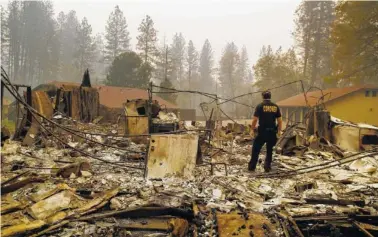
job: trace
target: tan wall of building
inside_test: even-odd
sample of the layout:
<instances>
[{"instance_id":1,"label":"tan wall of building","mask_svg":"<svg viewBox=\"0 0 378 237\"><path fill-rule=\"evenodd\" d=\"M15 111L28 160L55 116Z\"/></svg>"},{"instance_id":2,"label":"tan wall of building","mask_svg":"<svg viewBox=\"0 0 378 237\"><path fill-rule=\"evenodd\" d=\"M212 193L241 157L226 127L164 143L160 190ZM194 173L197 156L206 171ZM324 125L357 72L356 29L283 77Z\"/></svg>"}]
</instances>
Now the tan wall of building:
<instances>
[{"instance_id":1,"label":"tan wall of building","mask_svg":"<svg viewBox=\"0 0 378 237\"><path fill-rule=\"evenodd\" d=\"M350 121L356 123L364 123L373 125L378 126L378 89L367 89L355 92L334 100L326 103L326 109L330 111L332 116L345 120ZM369 96L366 96L366 91L369 91ZM373 91L376 91L374 97L373 95Z\"/></svg>"},{"instance_id":2,"label":"tan wall of building","mask_svg":"<svg viewBox=\"0 0 378 237\"><path fill-rule=\"evenodd\" d=\"M325 108L330 111L331 115L340 119L357 123L364 123L373 125L378 126L378 89L367 89L354 92L329 102L325 103ZM284 107L280 107L282 112L283 120L287 122L289 117L291 121L299 122L304 122L304 117L306 113L307 109L304 107ZM369 91L368 95L365 91ZM373 91L376 91L374 95Z\"/></svg>"}]
</instances>

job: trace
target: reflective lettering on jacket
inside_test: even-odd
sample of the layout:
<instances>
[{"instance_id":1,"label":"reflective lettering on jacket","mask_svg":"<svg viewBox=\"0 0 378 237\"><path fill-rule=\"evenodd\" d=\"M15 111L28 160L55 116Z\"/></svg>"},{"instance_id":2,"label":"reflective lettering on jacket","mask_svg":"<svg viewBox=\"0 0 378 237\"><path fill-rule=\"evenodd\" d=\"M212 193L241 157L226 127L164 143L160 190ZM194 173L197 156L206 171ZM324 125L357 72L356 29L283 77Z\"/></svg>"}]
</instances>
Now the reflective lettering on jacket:
<instances>
[{"instance_id":1,"label":"reflective lettering on jacket","mask_svg":"<svg viewBox=\"0 0 378 237\"><path fill-rule=\"evenodd\" d=\"M263 112L276 113L277 111L277 107L275 106L264 105L263 108Z\"/></svg>"}]
</instances>

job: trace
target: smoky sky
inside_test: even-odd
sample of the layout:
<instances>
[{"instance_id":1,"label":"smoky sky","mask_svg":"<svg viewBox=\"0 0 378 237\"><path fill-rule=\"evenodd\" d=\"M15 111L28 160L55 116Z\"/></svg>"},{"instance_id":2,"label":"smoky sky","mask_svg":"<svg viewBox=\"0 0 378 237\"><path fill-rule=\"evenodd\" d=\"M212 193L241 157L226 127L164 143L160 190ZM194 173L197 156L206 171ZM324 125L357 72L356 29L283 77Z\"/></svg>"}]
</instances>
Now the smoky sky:
<instances>
[{"instance_id":1,"label":"smoky sky","mask_svg":"<svg viewBox=\"0 0 378 237\"><path fill-rule=\"evenodd\" d=\"M215 63L214 67L218 65L219 58L227 42L234 42L240 49L243 45L247 47L251 66L258 58L260 50L263 45L270 45L276 50L280 45L284 50L294 45L292 34L294 27L294 12L300 1L296 0L247 0L243 1L233 0L226 1L194 0L139 0L107 1L101 0L69 1L57 0L53 1L56 16L61 10L66 13L70 10L75 10L79 19L86 17L91 25L94 34L105 32L105 26L110 13L117 4L123 12L126 18L131 39L132 48L135 49L138 26L147 13L153 20L158 31L159 44L163 44L164 37L169 45L172 41L173 34L181 31L187 41L192 40L196 48L200 50L206 38L208 38L214 51Z\"/></svg>"}]
</instances>

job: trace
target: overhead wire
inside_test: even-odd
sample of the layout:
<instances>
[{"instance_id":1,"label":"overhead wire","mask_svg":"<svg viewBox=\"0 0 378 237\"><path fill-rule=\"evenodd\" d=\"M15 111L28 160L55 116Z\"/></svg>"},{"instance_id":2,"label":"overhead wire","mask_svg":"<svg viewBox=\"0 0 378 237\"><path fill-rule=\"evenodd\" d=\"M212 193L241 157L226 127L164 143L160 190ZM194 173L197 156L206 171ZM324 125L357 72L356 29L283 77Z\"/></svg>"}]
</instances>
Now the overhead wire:
<instances>
[{"instance_id":1,"label":"overhead wire","mask_svg":"<svg viewBox=\"0 0 378 237\"><path fill-rule=\"evenodd\" d=\"M125 165L121 165L114 162L109 161L96 156L92 154L79 149L72 146L67 143L60 138L44 126L34 114L33 112L32 115L35 120L44 130L50 134L57 140L63 144L67 147L80 153L84 155L93 159L98 160L111 165L123 168L144 169L143 168ZM10 92L11 94L13 93L11 92ZM8 87L7 89L9 89Z\"/></svg>"},{"instance_id":2,"label":"overhead wire","mask_svg":"<svg viewBox=\"0 0 378 237\"><path fill-rule=\"evenodd\" d=\"M213 99L210 103L203 102L206 104L214 103L218 100L225 100L216 104L220 105L231 101L232 102L247 106L253 108L255 107L250 105L245 104L235 101L235 99L245 96L263 92L261 91L252 92L236 96L236 97L226 99L219 97L215 94L197 91L187 90L180 90L153 85L153 87L158 88L169 90L171 91L166 92L152 92L155 93L180 93L182 92L199 94ZM91 133L77 130L62 126L54 121L50 120L28 105L14 95L16 99L18 99L25 106L31 111L34 113L41 117L43 119L61 128L62 129L86 140L92 142L102 145L121 150L125 150L118 147L113 146L106 144L101 143L90 139L84 136L79 135L76 133L81 133L91 135L97 135L111 137L118 137L114 135L105 134L97 133ZM299 81L295 81L291 82L275 87L268 89L271 90L278 89L283 87L294 83L301 82L303 88L303 83L300 79ZM228 115L220 108L218 109L228 118L235 123L238 123ZM304 90L305 98L307 93L310 89L315 87L312 87L305 91ZM137 153L145 153L143 152L131 151L127 149L126 151ZM144 134L142 135L134 135L137 136L150 136L150 134ZM42 127L48 131L54 136L51 132L42 125ZM8 78L8 82L11 86L12 85L9 80ZM2 70L4 71L5 75L6 73L2 66ZM319 88L318 88L322 93L323 95L323 91ZM3 79L9 77L4 77L2 72ZM307 100L306 98L306 103L309 107ZM295 112L297 112L293 111L290 116ZM286 119L291 120L290 117ZM119 137L125 137L120 135ZM321 97L324 98L324 95ZM18 97L19 95L17 91Z\"/></svg>"},{"instance_id":3,"label":"overhead wire","mask_svg":"<svg viewBox=\"0 0 378 237\"><path fill-rule=\"evenodd\" d=\"M244 96L251 95L263 92L263 90L247 93L231 98L226 99L221 97L219 97L215 94L212 94L199 91L187 90L180 90L172 88L168 88L154 85L152 85L152 87L164 89L169 90L173 93L193 93L207 96L208 97L214 99L210 102L202 102L200 106L201 106L202 109L202 105L207 104L211 104L217 101L217 99L221 100L225 100L222 102L216 104L220 105L231 101L237 104L243 105L247 107L254 108L256 107L251 105L250 105L236 101L235 99L239 98ZM296 80L298 81L294 81L287 83L281 85L276 87L270 88L267 90L273 90L281 88L295 83L302 82L301 80ZM239 124L233 119L224 111L219 108L222 114L223 114L228 118L235 123ZM291 120L290 117L286 118L286 116L281 116L282 118L289 120L287 121ZM162 92L158 91L160 92L152 92L155 93L165 93L167 92ZM299 108L296 109L296 110L292 112L292 113L296 112Z\"/></svg>"},{"instance_id":4,"label":"overhead wire","mask_svg":"<svg viewBox=\"0 0 378 237\"><path fill-rule=\"evenodd\" d=\"M52 136L63 144L71 149L76 151L84 155L89 157L103 162L106 163L123 168L143 169L145 168L136 167L132 166L122 165L106 160L89 153L71 146L56 135L44 126L41 121L37 118L35 114L39 115L39 112L30 107L30 106L21 99L20 100L20 96L13 86L9 79L8 79L6 74L1 73L2 77L7 81L12 88L12 89L8 87L8 86L5 82L4 85L6 88L14 98L18 100L20 103L24 105L26 109L30 111L33 117L38 124L47 132L52 135Z\"/></svg>"},{"instance_id":5,"label":"overhead wire","mask_svg":"<svg viewBox=\"0 0 378 237\"><path fill-rule=\"evenodd\" d=\"M186 132L186 130L179 130L168 132L155 133L141 134L130 134L120 135L114 134L96 133L79 130L77 130L67 127L66 128L74 132L82 133L87 135L96 136L101 136L110 138L113 137L125 138L132 137L149 137L152 135L158 135L173 134ZM205 131L209 129L207 129L197 129L194 131ZM70 118L68 117L66 116L66 118Z\"/></svg>"},{"instance_id":6,"label":"overhead wire","mask_svg":"<svg viewBox=\"0 0 378 237\"><path fill-rule=\"evenodd\" d=\"M50 134L57 140L63 144L67 147L80 153L91 158L116 166L118 166L122 168L126 168L143 169L141 168L132 166L120 165L116 163L100 158L94 155L79 149L72 146L67 143L60 138L44 126L40 120L36 117L34 113L32 113L32 115L35 120L44 130ZM15 96L8 86L6 85L5 85L8 91L14 96Z\"/></svg>"},{"instance_id":7,"label":"overhead wire","mask_svg":"<svg viewBox=\"0 0 378 237\"><path fill-rule=\"evenodd\" d=\"M200 91L186 90L181 90L170 88L163 87L159 86L153 85L153 87L158 88L172 90L172 92L157 91L157 92L154 91L153 93L186 93L197 94L205 96L214 100L211 100L213 101L206 103L209 104L213 103L217 101L217 99L220 100L222 99L225 100L224 98L220 97L215 94L208 93ZM248 107L252 107L253 109L253 106L236 101L233 99L231 99L231 101L237 104L243 105Z\"/></svg>"},{"instance_id":8,"label":"overhead wire","mask_svg":"<svg viewBox=\"0 0 378 237\"><path fill-rule=\"evenodd\" d=\"M42 114L26 103L24 102L18 92L14 93L10 92L15 98L18 102L19 102L33 114L35 114L42 118L42 119L47 121L52 124L74 135L84 139L90 142L91 142L107 147L116 149L133 153L138 153L143 154L146 152L135 151L128 149L122 148L107 144L99 142L95 140L90 139L75 132L71 129L61 125L62 124L57 123L54 121L49 119ZM9 91L8 85L4 85ZM12 85L10 81L7 82L11 84L9 85Z\"/></svg>"},{"instance_id":9,"label":"overhead wire","mask_svg":"<svg viewBox=\"0 0 378 237\"><path fill-rule=\"evenodd\" d=\"M249 95L251 95L264 92L265 90L258 90L260 91L251 92L239 95L232 98L226 99L224 99L226 100L217 104L220 105L236 99L239 98ZM281 86L273 87L266 90L272 90L273 90L281 88L289 85L292 84L300 82L302 80L296 80L298 81L294 81L280 85Z\"/></svg>"}]
</instances>

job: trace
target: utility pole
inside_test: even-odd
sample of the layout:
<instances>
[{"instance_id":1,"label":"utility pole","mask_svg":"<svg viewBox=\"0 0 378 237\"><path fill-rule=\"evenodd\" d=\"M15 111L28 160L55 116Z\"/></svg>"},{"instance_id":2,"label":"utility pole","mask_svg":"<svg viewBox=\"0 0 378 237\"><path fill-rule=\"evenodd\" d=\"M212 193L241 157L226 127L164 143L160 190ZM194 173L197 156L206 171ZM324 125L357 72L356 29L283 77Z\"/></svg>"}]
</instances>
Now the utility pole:
<instances>
[{"instance_id":1,"label":"utility pole","mask_svg":"<svg viewBox=\"0 0 378 237\"><path fill-rule=\"evenodd\" d=\"M153 86L152 82L149 83L148 94L148 104L147 108L148 116L148 121L149 133L152 133L152 100Z\"/></svg>"},{"instance_id":2,"label":"utility pole","mask_svg":"<svg viewBox=\"0 0 378 237\"><path fill-rule=\"evenodd\" d=\"M166 46L165 49L166 49L165 52L165 58L164 73L164 79L167 80L168 78L167 74L168 68L168 46Z\"/></svg>"}]
</instances>

